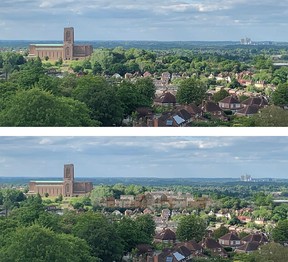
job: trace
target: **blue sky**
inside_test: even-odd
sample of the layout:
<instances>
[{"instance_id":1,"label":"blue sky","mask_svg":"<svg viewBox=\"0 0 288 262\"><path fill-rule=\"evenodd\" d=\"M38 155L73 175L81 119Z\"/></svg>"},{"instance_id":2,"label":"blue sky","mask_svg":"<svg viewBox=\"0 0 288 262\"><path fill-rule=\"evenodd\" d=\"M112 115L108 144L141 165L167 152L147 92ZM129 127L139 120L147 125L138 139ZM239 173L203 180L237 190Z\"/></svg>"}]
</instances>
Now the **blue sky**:
<instances>
[{"instance_id":1,"label":"blue sky","mask_svg":"<svg viewBox=\"0 0 288 262\"><path fill-rule=\"evenodd\" d=\"M84 0L0 0L0 39L11 40L15 39L40 40L62 40L63 27L70 25L75 27L77 40L182 40L200 41L205 40L239 40L244 37L249 37L256 41L268 40L279 41L288 41L288 0L277 1L269 0L167 0Z\"/></svg>"},{"instance_id":2,"label":"blue sky","mask_svg":"<svg viewBox=\"0 0 288 262\"><path fill-rule=\"evenodd\" d=\"M246 173L256 178L267 177L287 178L288 152L288 137L210 137L159 137L155 136L137 137L133 136L121 137L104 136L100 137L51 137L33 137L0 137L0 176L62 177L63 165L67 163L74 163L76 177L121 177L125 176L130 177L230 177L237 178Z\"/></svg>"}]
</instances>

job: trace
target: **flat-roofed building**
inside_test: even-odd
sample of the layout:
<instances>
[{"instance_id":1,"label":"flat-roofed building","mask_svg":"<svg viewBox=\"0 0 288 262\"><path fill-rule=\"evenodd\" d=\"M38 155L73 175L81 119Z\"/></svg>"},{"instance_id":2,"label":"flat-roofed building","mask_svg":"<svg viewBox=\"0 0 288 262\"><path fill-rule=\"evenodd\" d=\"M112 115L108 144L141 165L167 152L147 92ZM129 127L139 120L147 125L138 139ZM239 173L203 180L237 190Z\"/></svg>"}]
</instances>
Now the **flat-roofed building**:
<instances>
[{"instance_id":1,"label":"flat-roofed building","mask_svg":"<svg viewBox=\"0 0 288 262\"><path fill-rule=\"evenodd\" d=\"M61 58L64 60L74 60L83 59L91 55L93 51L92 45L75 45L74 40L74 30L73 26L68 28L64 28L64 39L63 44L29 44L29 57L33 58L34 57L38 57L42 59L47 58L51 60L58 60Z\"/></svg>"},{"instance_id":2,"label":"flat-roofed building","mask_svg":"<svg viewBox=\"0 0 288 262\"><path fill-rule=\"evenodd\" d=\"M66 196L72 196L85 195L93 190L93 186L92 182L82 182L74 181L74 164L65 164L64 167L64 181L30 181L29 186L29 190L28 195L34 195L39 193L42 197L48 194L50 196L57 196L61 195Z\"/></svg>"}]
</instances>

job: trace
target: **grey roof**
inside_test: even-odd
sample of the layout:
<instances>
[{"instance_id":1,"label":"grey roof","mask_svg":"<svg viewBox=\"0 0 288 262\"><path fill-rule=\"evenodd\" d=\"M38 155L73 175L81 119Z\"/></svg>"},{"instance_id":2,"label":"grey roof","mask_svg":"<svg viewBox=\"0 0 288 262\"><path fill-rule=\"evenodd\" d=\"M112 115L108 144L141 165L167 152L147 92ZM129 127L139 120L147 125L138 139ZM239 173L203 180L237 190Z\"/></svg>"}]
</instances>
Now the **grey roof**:
<instances>
[{"instance_id":1,"label":"grey roof","mask_svg":"<svg viewBox=\"0 0 288 262\"><path fill-rule=\"evenodd\" d=\"M32 44L30 45L34 45L38 47L63 47L63 44Z\"/></svg>"},{"instance_id":2,"label":"grey roof","mask_svg":"<svg viewBox=\"0 0 288 262\"><path fill-rule=\"evenodd\" d=\"M179 125L185 122L185 120L178 115L174 115L176 116L173 116L173 118L176 122L178 125Z\"/></svg>"},{"instance_id":3,"label":"grey roof","mask_svg":"<svg viewBox=\"0 0 288 262\"><path fill-rule=\"evenodd\" d=\"M63 183L63 181L32 181L30 182L43 183L54 183L52 184L57 183Z\"/></svg>"},{"instance_id":4,"label":"grey roof","mask_svg":"<svg viewBox=\"0 0 288 262\"><path fill-rule=\"evenodd\" d=\"M185 257L181 254L178 252L174 252L173 254L177 261L182 261L180 260L185 259Z\"/></svg>"}]
</instances>

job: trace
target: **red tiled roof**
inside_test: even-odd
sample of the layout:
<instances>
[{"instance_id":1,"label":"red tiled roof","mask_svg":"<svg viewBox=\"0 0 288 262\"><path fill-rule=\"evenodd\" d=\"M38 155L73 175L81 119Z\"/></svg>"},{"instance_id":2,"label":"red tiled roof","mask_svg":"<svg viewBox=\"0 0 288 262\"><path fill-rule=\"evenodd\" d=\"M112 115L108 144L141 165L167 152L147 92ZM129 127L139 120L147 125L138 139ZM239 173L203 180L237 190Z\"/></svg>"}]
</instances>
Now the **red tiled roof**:
<instances>
[{"instance_id":1,"label":"red tiled roof","mask_svg":"<svg viewBox=\"0 0 288 262\"><path fill-rule=\"evenodd\" d=\"M260 97L251 97L247 99L241 102L243 103L240 104L247 105L254 105L263 106L268 105L268 103L264 98Z\"/></svg>"},{"instance_id":2,"label":"red tiled roof","mask_svg":"<svg viewBox=\"0 0 288 262\"><path fill-rule=\"evenodd\" d=\"M257 250L259 246L259 242L253 241L252 242L248 242L243 245L236 248L236 250L244 251L245 252L249 252Z\"/></svg>"},{"instance_id":3,"label":"red tiled roof","mask_svg":"<svg viewBox=\"0 0 288 262\"><path fill-rule=\"evenodd\" d=\"M241 241L246 242L251 242L255 241L259 243L263 243L268 242L268 241L267 237L263 234L252 234L247 236L246 236L241 239Z\"/></svg>"},{"instance_id":4,"label":"red tiled roof","mask_svg":"<svg viewBox=\"0 0 288 262\"><path fill-rule=\"evenodd\" d=\"M220 107L216 104L214 102L208 101L204 104L204 110L205 112L209 112L222 111Z\"/></svg>"},{"instance_id":5,"label":"red tiled roof","mask_svg":"<svg viewBox=\"0 0 288 262\"><path fill-rule=\"evenodd\" d=\"M246 115L250 115L255 114L258 112L259 108L259 106L254 104L255 105L249 105L237 111L236 114Z\"/></svg>"}]
</instances>

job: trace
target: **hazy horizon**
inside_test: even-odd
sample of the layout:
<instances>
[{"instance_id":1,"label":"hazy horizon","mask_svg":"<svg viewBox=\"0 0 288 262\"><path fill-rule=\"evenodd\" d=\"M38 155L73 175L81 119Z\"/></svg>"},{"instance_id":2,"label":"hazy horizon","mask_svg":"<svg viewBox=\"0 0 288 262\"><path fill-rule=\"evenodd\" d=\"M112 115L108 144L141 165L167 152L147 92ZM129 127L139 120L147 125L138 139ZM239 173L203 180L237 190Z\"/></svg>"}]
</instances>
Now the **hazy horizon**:
<instances>
[{"instance_id":1,"label":"hazy horizon","mask_svg":"<svg viewBox=\"0 0 288 262\"><path fill-rule=\"evenodd\" d=\"M117 2L108 0L85 0L81 1L71 0L58 1L54 0L32 0L28 1L16 0L2 0L0 4L0 34L2 39L17 40L28 39L33 40L62 39L64 27L71 26L75 27L75 39L96 40L126 40L165 41L238 41L242 38L248 37L255 41L288 41L287 13L288 1L277 2L270 0L237 0L233 1L227 0L176 0L140 1L122 0Z\"/></svg>"}]
</instances>

